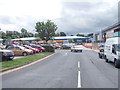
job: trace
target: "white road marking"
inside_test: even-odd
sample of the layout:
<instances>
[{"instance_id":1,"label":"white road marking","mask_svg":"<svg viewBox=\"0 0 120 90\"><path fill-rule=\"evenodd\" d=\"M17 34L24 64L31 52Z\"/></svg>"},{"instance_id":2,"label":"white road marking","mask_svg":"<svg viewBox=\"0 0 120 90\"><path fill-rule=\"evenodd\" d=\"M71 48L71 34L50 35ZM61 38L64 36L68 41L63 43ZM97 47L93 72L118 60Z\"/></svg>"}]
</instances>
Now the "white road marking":
<instances>
[{"instance_id":1,"label":"white road marking","mask_svg":"<svg viewBox=\"0 0 120 90\"><path fill-rule=\"evenodd\" d=\"M78 72L78 88L81 88L81 79L80 70ZM80 61L78 61L78 69L80 69L80 65Z\"/></svg>"},{"instance_id":2,"label":"white road marking","mask_svg":"<svg viewBox=\"0 0 120 90\"><path fill-rule=\"evenodd\" d=\"M80 68L80 62L78 60L78 68Z\"/></svg>"},{"instance_id":3,"label":"white road marking","mask_svg":"<svg viewBox=\"0 0 120 90\"><path fill-rule=\"evenodd\" d=\"M68 54L69 53L64 53L63 56L67 56Z\"/></svg>"},{"instance_id":4,"label":"white road marking","mask_svg":"<svg viewBox=\"0 0 120 90\"><path fill-rule=\"evenodd\" d=\"M81 78L80 71L78 71L78 88L81 88Z\"/></svg>"},{"instance_id":5,"label":"white road marking","mask_svg":"<svg viewBox=\"0 0 120 90\"><path fill-rule=\"evenodd\" d=\"M69 53L64 53L67 55Z\"/></svg>"}]
</instances>

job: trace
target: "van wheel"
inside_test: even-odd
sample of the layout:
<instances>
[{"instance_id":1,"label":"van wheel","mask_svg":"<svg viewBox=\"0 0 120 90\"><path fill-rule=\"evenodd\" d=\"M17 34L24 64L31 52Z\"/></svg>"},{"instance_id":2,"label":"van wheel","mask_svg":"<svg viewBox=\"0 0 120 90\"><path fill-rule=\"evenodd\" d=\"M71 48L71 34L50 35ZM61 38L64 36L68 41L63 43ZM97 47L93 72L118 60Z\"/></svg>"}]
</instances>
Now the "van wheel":
<instances>
[{"instance_id":1,"label":"van wheel","mask_svg":"<svg viewBox=\"0 0 120 90\"><path fill-rule=\"evenodd\" d=\"M120 68L120 65L117 59L116 61L115 59L114 64L116 68Z\"/></svg>"},{"instance_id":2,"label":"van wheel","mask_svg":"<svg viewBox=\"0 0 120 90\"><path fill-rule=\"evenodd\" d=\"M109 62L106 56L105 57L105 61L108 63Z\"/></svg>"},{"instance_id":3,"label":"van wheel","mask_svg":"<svg viewBox=\"0 0 120 90\"><path fill-rule=\"evenodd\" d=\"M21 55L26 56L27 56L27 53L25 52Z\"/></svg>"},{"instance_id":4,"label":"van wheel","mask_svg":"<svg viewBox=\"0 0 120 90\"><path fill-rule=\"evenodd\" d=\"M99 53L99 58L103 58L102 57Z\"/></svg>"}]
</instances>

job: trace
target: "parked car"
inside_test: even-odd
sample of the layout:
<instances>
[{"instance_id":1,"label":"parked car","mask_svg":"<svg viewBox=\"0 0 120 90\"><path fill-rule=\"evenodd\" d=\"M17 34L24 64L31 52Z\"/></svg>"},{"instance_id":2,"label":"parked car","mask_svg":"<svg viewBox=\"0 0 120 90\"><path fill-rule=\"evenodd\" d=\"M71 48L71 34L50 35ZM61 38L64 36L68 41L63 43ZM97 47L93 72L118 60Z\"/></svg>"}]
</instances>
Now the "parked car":
<instances>
[{"instance_id":1,"label":"parked car","mask_svg":"<svg viewBox=\"0 0 120 90\"><path fill-rule=\"evenodd\" d=\"M40 46L41 45L30 44L30 46L37 49L41 52L45 52L46 51L44 47Z\"/></svg>"},{"instance_id":2,"label":"parked car","mask_svg":"<svg viewBox=\"0 0 120 90\"><path fill-rule=\"evenodd\" d=\"M100 45L99 48L99 53L98 51L99 58L104 58L104 45Z\"/></svg>"},{"instance_id":3,"label":"parked car","mask_svg":"<svg viewBox=\"0 0 120 90\"><path fill-rule=\"evenodd\" d=\"M30 46L26 45L22 46L33 51L33 53L38 53L40 51L38 49L34 48L33 48Z\"/></svg>"},{"instance_id":4,"label":"parked car","mask_svg":"<svg viewBox=\"0 0 120 90\"><path fill-rule=\"evenodd\" d=\"M82 48L81 45L76 45L71 47L71 52L82 52Z\"/></svg>"},{"instance_id":5,"label":"parked car","mask_svg":"<svg viewBox=\"0 0 120 90\"><path fill-rule=\"evenodd\" d=\"M52 45L54 46L53 47L56 49L61 48L61 45L57 43Z\"/></svg>"},{"instance_id":6,"label":"parked car","mask_svg":"<svg viewBox=\"0 0 120 90\"><path fill-rule=\"evenodd\" d=\"M14 55L13 51L9 50L4 50L0 49L0 54L1 56L0 57L2 57L2 61L9 60L13 60L14 56Z\"/></svg>"},{"instance_id":7,"label":"parked car","mask_svg":"<svg viewBox=\"0 0 120 90\"><path fill-rule=\"evenodd\" d=\"M104 52L106 62L112 61L112 63L113 61L116 68L120 68L120 44L119 40L120 42L120 37L114 37L112 38L108 38L105 43L105 47Z\"/></svg>"},{"instance_id":8,"label":"parked car","mask_svg":"<svg viewBox=\"0 0 120 90\"><path fill-rule=\"evenodd\" d=\"M15 46L10 46L6 49L8 49L13 51L15 55L21 55L26 56L34 53L33 52L33 51L25 48L25 47L20 46L16 45L17 46L13 45Z\"/></svg>"},{"instance_id":9,"label":"parked car","mask_svg":"<svg viewBox=\"0 0 120 90\"><path fill-rule=\"evenodd\" d=\"M70 43L64 43L61 48L64 49L69 49L74 45L76 44Z\"/></svg>"}]
</instances>

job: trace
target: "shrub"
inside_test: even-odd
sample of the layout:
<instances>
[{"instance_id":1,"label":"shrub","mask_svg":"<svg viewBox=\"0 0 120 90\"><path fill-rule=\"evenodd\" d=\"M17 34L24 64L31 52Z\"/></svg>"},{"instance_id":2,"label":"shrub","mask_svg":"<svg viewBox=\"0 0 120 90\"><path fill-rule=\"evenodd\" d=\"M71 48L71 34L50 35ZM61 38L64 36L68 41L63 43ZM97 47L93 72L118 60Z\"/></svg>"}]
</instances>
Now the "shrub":
<instances>
[{"instance_id":1,"label":"shrub","mask_svg":"<svg viewBox=\"0 0 120 90\"><path fill-rule=\"evenodd\" d=\"M55 52L55 50L53 46L47 45L45 46L41 46L45 48L47 52Z\"/></svg>"}]
</instances>

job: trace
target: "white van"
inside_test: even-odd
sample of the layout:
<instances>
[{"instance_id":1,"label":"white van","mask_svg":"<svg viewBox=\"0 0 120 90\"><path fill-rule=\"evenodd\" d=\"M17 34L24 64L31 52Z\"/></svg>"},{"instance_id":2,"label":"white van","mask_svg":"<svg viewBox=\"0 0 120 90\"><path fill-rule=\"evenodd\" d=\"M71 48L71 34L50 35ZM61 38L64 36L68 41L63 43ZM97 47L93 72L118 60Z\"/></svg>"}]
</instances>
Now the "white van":
<instances>
[{"instance_id":1,"label":"white van","mask_svg":"<svg viewBox=\"0 0 120 90\"><path fill-rule=\"evenodd\" d=\"M114 61L115 67L120 68L120 37L114 37L112 38L108 38L105 43L104 53L106 62L112 61L113 63Z\"/></svg>"}]
</instances>

